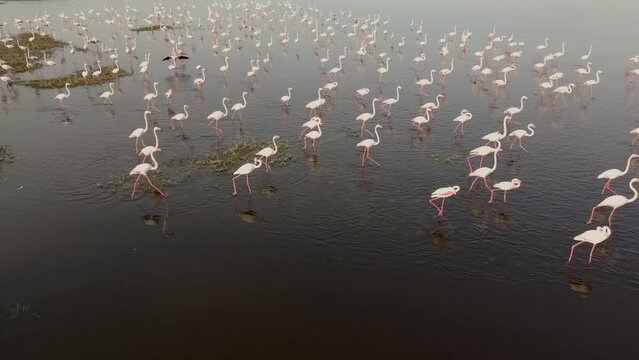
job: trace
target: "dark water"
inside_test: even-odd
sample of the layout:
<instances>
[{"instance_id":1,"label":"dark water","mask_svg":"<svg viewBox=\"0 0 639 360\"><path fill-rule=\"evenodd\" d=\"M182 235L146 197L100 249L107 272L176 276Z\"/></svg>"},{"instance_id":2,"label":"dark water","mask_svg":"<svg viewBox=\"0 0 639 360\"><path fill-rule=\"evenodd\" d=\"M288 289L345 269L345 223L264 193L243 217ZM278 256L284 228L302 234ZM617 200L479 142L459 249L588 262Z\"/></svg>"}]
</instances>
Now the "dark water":
<instances>
[{"instance_id":1,"label":"dark water","mask_svg":"<svg viewBox=\"0 0 639 360\"><path fill-rule=\"evenodd\" d=\"M572 263L566 264L572 237L594 226L584 224L602 189L597 174L609 168L623 168L629 155L639 96L626 74L627 58L634 55L636 3L602 4L595 2L456 2L451 4L383 3L352 5L353 17L381 13L380 25L391 14L391 23L378 31L377 52L387 51L392 59L385 86L377 83L378 56L368 55L362 64L352 60L359 44L337 25L333 42L322 41L316 57L311 29L293 21L278 22L283 9L274 2L275 21L255 20L261 28L261 55L255 55L255 44L232 15L231 37L240 36L244 47L230 51L230 72L223 78L217 69L224 63L223 55L213 53L205 3L196 3L191 40L183 28L169 33L175 39L180 34L190 58L178 79L170 76L160 58L171 53L165 32L138 34L137 61L124 54L125 24L90 23L91 35L120 50L120 66L135 71L145 52L152 52L149 78L134 75L118 80L112 106L104 106L98 97L107 87L73 88L64 111L54 101L57 90L2 89L0 144L11 146L17 162L0 168L0 303L3 307L0 355L8 359L99 358L166 359L287 357L466 358L611 358L627 358L635 345L639 281L638 206L630 203L615 214L611 239L596 248L591 266L587 265L588 246L578 247ZM160 81L159 92L174 88L173 111L190 104L184 139L168 125L164 101L156 101L161 111L151 117L161 125L159 163L228 146L238 139L268 140L275 133L291 146L292 164L267 174L260 169L251 176L255 196L248 198L242 179L238 179L239 197L233 198L230 177L195 170L180 185L166 188L167 199L146 195L130 200L98 186L136 166L129 132L143 125L144 94L152 90L153 81ZM521 94L530 98L515 121L536 124L536 135L523 141L530 153L504 151L491 181L523 180L523 186L510 194L508 204L487 204L488 192L481 186L469 194L465 156L486 133L500 129L503 109L518 105ZM541 53L533 49L550 36L549 50L556 53L566 41L566 55L558 62L563 84L594 78L594 73L576 80L574 70L592 42L593 69L605 71L593 97L569 96L567 109L535 94L540 77L530 70ZM494 94L471 82L468 73L494 24L498 34L525 39L524 54L493 108ZM296 139L308 115L304 106L327 81L321 74L319 58L331 47L330 69L345 45L349 48L337 89L322 111L325 126L316 153L302 150ZM62 24L57 14L89 10L84 2L51 1L1 4L0 20L14 33L13 18L49 13L57 36L82 47L82 36ZM382 123L381 142L370 153L383 167L359 166L357 114L369 110L373 96L394 97L396 84L404 87L390 119L378 114L367 126ZM417 135L408 122L432 96L419 99L414 81L433 68L449 67L451 58L457 59L444 89L438 83L425 89L431 96L443 91L447 95L425 135ZM243 134L225 118L219 143L205 118L220 108L223 95L239 103L242 91L249 91ZM94 52L69 54L67 49L52 59L61 65L25 77L56 76L95 62ZM460 194L448 200L442 224L426 202L433 189L460 184ZM420 53L409 24L413 15L429 35L425 64L415 71L412 59ZM250 58L264 58L272 33L271 63L252 85L244 80ZM445 64L438 57L439 38L456 24L459 32ZM452 138L453 120L464 107L474 114L461 141ZM349 10L339 1L318 4L324 20L332 9L345 22ZM201 92L192 85L196 63L207 67L207 80ZM628 196L627 182L639 173L635 165L626 177L613 181L613 187ZM464 56L456 50L463 27L474 32ZM289 86L294 88L289 113L283 113L277 102ZM149 1L135 4L139 26L152 7ZM364 108L354 96L356 88L371 87ZM285 23L290 35L287 50L278 42ZM224 9L218 21L226 29L230 13ZM16 303L31 306L15 317ZM596 224L605 224L606 215L595 216ZM406 35L406 45L399 53L397 44Z\"/></svg>"}]
</instances>

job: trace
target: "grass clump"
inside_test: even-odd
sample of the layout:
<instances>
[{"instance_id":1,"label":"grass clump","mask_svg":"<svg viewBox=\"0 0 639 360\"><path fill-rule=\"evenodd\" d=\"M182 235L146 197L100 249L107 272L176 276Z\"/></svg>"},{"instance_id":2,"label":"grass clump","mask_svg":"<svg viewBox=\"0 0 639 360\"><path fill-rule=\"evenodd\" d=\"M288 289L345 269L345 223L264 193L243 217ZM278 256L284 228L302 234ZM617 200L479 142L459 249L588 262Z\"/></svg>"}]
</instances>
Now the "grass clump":
<instances>
[{"instance_id":1,"label":"grass clump","mask_svg":"<svg viewBox=\"0 0 639 360\"><path fill-rule=\"evenodd\" d=\"M31 67L27 67L27 63L25 57L26 51L21 50L18 46L16 39L19 39L20 45L23 46L27 46L30 50L30 55L41 57L43 51L47 52L47 55L51 55L56 48L62 47L67 43L55 39L48 35L43 36L37 33L25 32L11 38L15 39L11 43L14 47L10 49L0 43L0 58L13 68L15 73L25 72L31 69L42 67L42 64L35 61L30 60ZM0 68L0 75L6 73L6 70ZM30 37L34 37L33 41L29 41Z\"/></svg>"},{"instance_id":2,"label":"grass clump","mask_svg":"<svg viewBox=\"0 0 639 360\"><path fill-rule=\"evenodd\" d=\"M15 159L15 157L13 153L9 147L5 145L0 145L0 165L7 163L13 163Z\"/></svg>"},{"instance_id":3,"label":"grass clump","mask_svg":"<svg viewBox=\"0 0 639 360\"><path fill-rule=\"evenodd\" d=\"M169 30L174 28L172 26L160 25L154 25L152 26L140 27L131 29L131 31L139 32L148 31L155 31L162 30L163 27Z\"/></svg>"},{"instance_id":4,"label":"grass clump","mask_svg":"<svg viewBox=\"0 0 639 360\"><path fill-rule=\"evenodd\" d=\"M137 177L137 175L129 175L127 171L117 175L111 175L110 179L104 183L100 183L96 184L96 187L102 189L109 189L113 192L123 196L130 196L134 184ZM182 182L182 179L170 177L160 171L158 172L149 172L148 176L152 182L164 192L166 187L175 186ZM145 193L157 193L157 191L150 186L144 177L141 177L138 183L136 194Z\"/></svg>"},{"instance_id":5,"label":"grass clump","mask_svg":"<svg viewBox=\"0 0 639 360\"><path fill-rule=\"evenodd\" d=\"M431 160L435 162L449 164L455 163L459 163L463 158L463 156L458 154L449 155L444 157L441 157L437 154L431 154Z\"/></svg>"},{"instance_id":6,"label":"grass clump","mask_svg":"<svg viewBox=\"0 0 639 360\"><path fill-rule=\"evenodd\" d=\"M14 304L7 307L7 311L11 314L10 315L9 319L15 319L23 315L30 315L40 319L40 316L34 311L29 303L23 303L18 301Z\"/></svg>"},{"instance_id":7,"label":"grass clump","mask_svg":"<svg viewBox=\"0 0 639 360\"><path fill-rule=\"evenodd\" d=\"M100 76L95 77L90 74L86 79L82 77L81 70L75 73L54 78L30 80L23 83L24 85L40 89L64 88L66 83L70 83L70 87L75 87L89 85L99 85L105 83L116 81L119 77L131 75L121 68L120 69L119 73L113 75L112 70L116 68L114 66L102 67L102 72Z\"/></svg>"},{"instance_id":8,"label":"grass clump","mask_svg":"<svg viewBox=\"0 0 639 360\"><path fill-rule=\"evenodd\" d=\"M225 150L219 150L207 153L203 155L198 159L194 159L193 164L194 168L209 168L219 173L231 173L239 167L247 162L251 162L257 152L268 146L273 146L272 142L240 142ZM285 166L291 161L292 157L289 150L289 145L285 143L278 143L278 153L268 159L270 166Z\"/></svg>"}]
</instances>

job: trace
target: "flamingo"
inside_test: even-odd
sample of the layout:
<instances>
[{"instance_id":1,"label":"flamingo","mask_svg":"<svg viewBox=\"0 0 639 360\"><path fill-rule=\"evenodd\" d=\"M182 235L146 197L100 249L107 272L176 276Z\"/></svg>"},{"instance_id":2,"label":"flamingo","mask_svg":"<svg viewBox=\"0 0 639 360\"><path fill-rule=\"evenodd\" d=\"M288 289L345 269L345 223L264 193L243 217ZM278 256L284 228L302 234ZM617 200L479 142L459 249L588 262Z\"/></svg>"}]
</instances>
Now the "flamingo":
<instances>
[{"instance_id":1,"label":"flamingo","mask_svg":"<svg viewBox=\"0 0 639 360\"><path fill-rule=\"evenodd\" d=\"M418 116L412 119L411 121L413 126L416 126L416 131L421 132L424 130L420 127L424 124L428 123L430 120L430 115L431 109L427 109L424 115L427 117L422 116Z\"/></svg>"},{"instance_id":2,"label":"flamingo","mask_svg":"<svg viewBox=\"0 0 639 360\"><path fill-rule=\"evenodd\" d=\"M567 86L561 86L554 89L553 91L556 95L553 101L553 105L556 101L556 98L560 95L562 96L562 100L567 108L567 104L565 100L565 95L563 94L571 94L572 90L575 86L575 83L571 83Z\"/></svg>"},{"instance_id":3,"label":"flamingo","mask_svg":"<svg viewBox=\"0 0 639 360\"><path fill-rule=\"evenodd\" d=\"M303 129L298 138L298 141L302 136L306 130L313 130L313 129L322 125L322 121L320 117L314 116L309 121L305 122L302 126Z\"/></svg>"},{"instance_id":4,"label":"flamingo","mask_svg":"<svg viewBox=\"0 0 639 360\"><path fill-rule=\"evenodd\" d=\"M565 42L562 42L562 51L560 52L556 52L553 54L555 58L558 58L563 56L565 52Z\"/></svg>"},{"instance_id":5,"label":"flamingo","mask_svg":"<svg viewBox=\"0 0 639 360\"><path fill-rule=\"evenodd\" d=\"M441 69L439 72L439 78L442 83L445 83L445 77L451 73L454 69L454 62L455 58L451 59L451 67L450 69L446 68Z\"/></svg>"},{"instance_id":6,"label":"flamingo","mask_svg":"<svg viewBox=\"0 0 639 360\"><path fill-rule=\"evenodd\" d=\"M102 62L99 60L97 60L97 63L99 70L93 72L92 75L94 77L99 77L101 75L102 71L100 64Z\"/></svg>"},{"instance_id":7,"label":"flamingo","mask_svg":"<svg viewBox=\"0 0 639 360\"><path fill-rule=\"evenodd\" d=\"M529 137L534 135L535 131L534 132L535 126L532 122L527 126L527 130L531 132L529 134L526 130L520 129L516 130L508 134L509 137L514 137L514 138L511 144L510 149L512 149L512 148L515 143L515 141L518 141L519 145L519 147L525 151L526 152L528 152L523 146L521 142L522 137L526 136Z\"/></svg>"},{"instance_id":8,"label":"flamingo","mask_svg":"<svg viewBox=\"0 0 639 360\"><path fill-rule=\"evenodd\" d=\"M612 217L617 208L621 207L636 200L638 196L637 190L634 188L633 184L639 180L639 178L633 178L629 183L629 188L633 191L634 195L630 198L620 195L613 195L608 197L592 208L591 214L588 224L592 223L593 218L595 210L599 207L611 207L612 211L608 219L609 226L612 227L611 222Z\"/></svg>"},{"instance_id":9,"label":"flamingo","mask_svg":"<svg viewBox=\"0 0 639 360\"><path fill-rule=\"evenodd\" d=\"M321 137L322 133L321 128L322 123L321 120L317 123L317 131L315 130L309 132L305 134L304 141L304 145L303 149L306 149L306 140L307 138L313 140L313 144L312 142L314 152L316 151L316 147L315 146L317 139Z\"/></svg>"},{"instance_id":10,"label":"flamingo","mask_svg":"<svg viewBox=\"0 0 639 360\"><path fill-rule=\"evenodd\" d=\"M321 96L321 92L323 91L323 88L319 87L321 88L318 88L318 99L310 102L305 105L306 109L310 109L310 113L309 116L310 116L319 108L325 103L325 98L324 100Z\"/></svg>"},{"instance_id":11,"label":"flamingo","mask_svg":"<svg viewBox=\"0 0 639 360\"><path fill-rule=\"evenodd\" d=\"M593 96L593 86L599 83L600 79L600 74L604 72L602 70L598 70L596 73L596 80L591 79L584 82L584 86L590 87L591 97Z\"/></svg>"},{"instance_id":12,"label":"flamingo","mask_svg":"<svg viewBox=\"0 0 639 360\"><path fill-rule=\"evenodd\" d=\"M206 79L205 74L206 69L204 68L201 69L202 74L202 78L197 78L193 80L193 84L196 86L201 87L204 83Z\"/></svg>"},{"instance_id":13,"label":"flamingo","mask_svg":"<svg viewBox=\"0 0 639 360\"><path fill-rule=\"evenodd\" d=\"M165 99L165 101L167 104L171 103L171 100L173 95L173 91L171 88L167 90L164 95Z\"/></svg>"},{"instance_id":14,"label":"flamingo","mask_svg":"<svg viewBox=\"0 0 639 360\"><path fill-rule=\"evenodd\" d=\"M138 175L135 181L131 195L132 199L134 195L141 176L145 177L151 187L152 187L164 197L167 197L162 191L153 184L147 175L149 171L154 171L158 169L158 164L154 156L154 152L151 152L150 156L152 161L153 165L147 163L143 163L138 165L132 169L129 175ZM162 151L159 148L155 151Z\"/></svg>"},{"instance_id":15,"label":"flamingo","mask_svg":"<svg viewBox=\"0 0 639 360\"><path fill-rule=\"evenodd\" d=\"M511 117L516 114L517 114L523 110L523 101L528 99L528 97L526 96L522 96L520 99L520 106L519 108L515 107L511 107L505 110L504 113L505 114L510 116Z\"/></svg>"},{"instance_id":16,"label":"flamingo","mask_svg":"<svg viewBox=\"0 0 639 360\"><path fill-rule=\"evenodd\" d=\"M225 72L227 71L229 67L228 62L228 58L229 57L225 56L225 65L221 66L219 69L220 71Z\"/></svg>"},{"instance_id":17,"label":"flamingo","mask_svg":"<svg viewBox=\"0 0 639 360\"><path fill-rule=\"evenodd\" d=\"M361 137L363 137L363 131L365 130L372 136L373 134L365 128L365 122L369 120L375 116L376 110L375 106L375 102L380 100L379 98L375 98L372 100L372 104L373 112L371 113L365 112L356 117L357 122L358 121L362 121L361 127L360 129Z\"/></svg>"},{"instance_id":18,"label":"flamingo","mask_svg":"<svg viewBox=\"0 0 639 360\"><path fill-rule=\"evenodd\" d=\"M421 54L413 59L413 63L414 61L416 68L418 65L418 64L426 60L426 56L425 53L422 52Z\"/></svg>"},{"instance_id":19,"label":"flamingo","mask_svg":"<svg viewBox=\"0 0 639 360\"><path fill-rule=\"evenodd\" d=\"M463 128L464 123L469 120L472 119L473 115L468 110L464 109L459 113L461 114L454 119L453 118L453 122L458 122L458 124L455 128L454 130L454 134L456 134L459 127L460 128L461 126L461 131L462 137L464 133Z\"/></svg>"},{"instance_id":20,"label":"flamingo","mask_svg":"<svg viewBox=\"0 0 639 360\"><path fill-rule=\"evenodd\" d=\"M185 104L183 108L184 109L184 113L180 113L176 114L170 118L170 122L173 130L174 130L173 121L179 121L180 123L181 129L183 126L183 121L187 119L188 119L188 112L187 110L189 107L190 106Z\"/></svg>"},{"instance_id":21,"label":"flamingo","mask_svg":"<svg viewBox=\"0 0 639 360\"><path fill-rule=\"evenodd\" d=\"M474 75L474 73L481 70L483 66L483 56L480 56L480 63L475 65L471 67L471 71L472 71Z\"/></svg>"},{"instance_id":22,"label":"flamingo","mask_svg":"<svg viewBox=\"0 0 639 360\"><path fill-rule=\"evenodd\" d=\"M43 51L44 56L44 60L43 60L46 65L50 66L54 66L57 64L53 61L49 60L47 60L46 54L47 55L45 51Z\"/></svg>"},{"instance_id":23,"label":"flamingo","mask_svg":"<svg viewBox=\"0 0 639 360\"><path fill-rule=\"evenodd\" d=\"M431 198L428 202L438 211L438 215L441 221L443 218L445 198L447 198L456 195L460 188L459 186L448 187L440 188L436 190L431 194ZM435 204L435 200L442 199L441 206L439 207Z\"/></svg>"},{"instance_id":24,"label":"flamingo","mask_svg":"<svg viewBox=\"0 0 639 360\"><path fill-rule=\"evenodd\" d=\"M101 94L100 97L104 99L104 104L108 103L107 102L107 101L112 104L111 97L113 94L114 96L114 91L113 87L114 83L110 82L109 85L111 91L106 91Z\"/></svg>"},{"instance_id":25,"label":"flamingo","mask_svg":"<svg viewBox=\"0 0 639 360\"><path fill-rule=\"evenodd\" d=\"M357 90L356 91L358 97L364 99L362 98L370 92L370 89L365 87Z\"/></svg>"},{"instance_id":26,"label":"flamingo","mask_svg":"<svg viewBox=\"0 0 639 360\"><path fill-rule=\"evenodd\" d=\"M382 128L382 125L376 124L374 131L376 136L376 140L370 139L366 139L359 142L356 146L359 147L363 147L364 151L362 155L362 167L363 167L366 159L370 160L378 166L381 167L379 163L370 157L370 148L379 144L380 142L380 138L378 133L378 129Z\"/></svg>"},{"instance_id":27,"label":"flamingo","mask_svg":"<svg viewBox=\"0 0 639 360\"><path fill-rule=\"evenodd\" d=\"M591 263L594 250L596 245L604 241L610 237L611 233L611 229L607 226L597 227L596 230L589 230L578 235L573 238L579 242L572 246L568 261L569 262L571 261L575 247L585 242L593 244L589 257L589 263Z\"/></svg>"},{"instance_id":28,"label":"flamingo","mask_svg":"<svg viewBox=\"0 0 639 360\"><path fill-rule=\"evenodd\" d=\"M277 154L278 149L275 140L279 139L280 137L279 135L275 135L272 139L273 145L274 145L274 149L270 147L266 147L255 154L261 159L259 160L264 159L264 163L266 171L270 173L271 167L268 163L268 158L273 155Z\"/></svg>"},{"instance_id":29,"label":"flamingo","mask_svg":"<svg viewBox=\"0 0 639 360\"><path fill-rule=\"evenodd\" d=\"M320 59L321 64L322 68L326 62L330 59L329 55L330 53L330 49L327 49L327 53L326 57L324 57Z\"/></svg>"},{"instance_id":30,"label":"flamingo","mask_svg":"<svg viewBox=\"0 0 639 360\"><path fill-rule=\"evenodd\" d=\"M245 97L248 93L249 92L244 92L242 93L243 103L237 103L232 106L231 109L233 112L231 119L232 121L235 115L235 114L239 112L239 116L241 124L241 127L243 127L243 121L242 117L241 110L245 108L247 104L246 97Z\"/></svg>"},{"instance_id":31,"label":"flamingo","mask_svg":"<svg viewBox=\"0 0 639 360\"><path fill-rule=\"evenodd\" d=\"M585 75L590 73L591 72L591 68L589 67L593 64L590 61L586 63L586 69L582 68L579 68L574 71L579 75Z\"/></svg>"},{"instance_id":32,"label":"flamingo","mask_svg":"<svg viewBox=\"0 0 639 360\"><path fill-rule=\"evenodd\" d=\"M89 72L87 68L87 64L85 62L84 65L84 72L83 70L81 74L82 76L85 80L86 81L87 79L88 74L89 76Z\"/></svg>"},{"instance_id":33,"label":"flamingo","mask_svg":"<svg viewBox=\"0 0 639 360\"><path fill-rule=\"evenodd\" d=\"M142 163L144 163L145 162L147 157L151 155L153 152L158 151L159 147L159 141L158 137L157 132L163 130L158 126L154 126L153 130L155 139L155 146L146 146L142 149L141 150L138 155L144 155L144 160L143 158Z\"/></svg>"},{"instance_id":34,"label":"flamingo","mask_svg":"<svg viewBox=\"0 0 639 360\"><path fill-rule=\"evenodd\" d=\"M588 60L591 54L592 49L592 45L591 44L589 50L587 54L582 56L581 59L583 61L584 61Z\"/></svg>"},{"instance_id":35,"label":"flamingo","mask_svg":"<svg viewBox=\"0 0 639 360\"><path fill-rule=\"evenodd\" d=\"M116 68L113 69L112 68L111 73L117 76L118 75L120 71L119 62L118 60L115 60L114 63L116 67Z\"/></svg>"},{"instance_id":36,"label":"flamingo","mask_svg":"<svg viewBox=\"0 0 639 360\"><path fill-rule=\"evenodd\" d=\"M639 139L639 128L636 128L630 131L630 133L634 135L636 135L634 139L633 140L632 144L633 146L638 139Z\"/></svg>"},{"instance_id":37,"label":"flamingo","mask_svg":"<svg viewBox=\"0 0 639 360\"><path fill-rule=\"evenodd\" d=\"M136 138L135 146L136 148L136 153L138 153L138 141L141 141L143 146L147 146L144 143L142 136L147 132L148 128L148 120L147 116L152 113L148 110L144 112L144 116L145 126L144 128L138 128L133 131L129 136L129 138Z\"/></svg>"},{"instance_id":38,"label":"flamingo","mask_svg":"<svg viewBox=\"0 0 639 360\"><path fill-rule=\"evenodd\" d=\"M234 191L232 195L235 196L237 195L236 183L235 182L236 178L242 175L246 175L246 182L248 191L251 196L252 194L249 181L249 174L256 169L262 166L262 161L254 157L254 163L246 163L236 170L233 174L232 180Z\"/></svg>"},{"instance_id":39,"label":"flamingo","mask_svg":"<svg viewBox=\"0 0 639 360\"><path fill-rule=\"evenodd\" d=\"M67 94L61 93L55 96L55 100L57 100L60 102L60 106L63 107L64 107L64 99L69 98L70 96L70 92L68 87L72 84L66 82L65 87Z\"/></svg>"},{"instance_id":40,"label":"flamingo","mask_svg":"<svg viewBox=\"0 0 639 360\"><path fill-rule=\"evenodd\" d=\"M425 95L427 96L429 94L423 93L423 90L424 86L429 85L433 83L433 74L437 71L434 69L433 68L430 72L430 79L426 79L426 78L418 80L415 84L420 86L419 94L421 95Z\"/></svg>"},{"instance_id":41,"label":"flamingo","mask_svg":"<svg viewBox=\"0 0 639 360\"><path fill-rule=\"evenodd\" d=\"M503 200L505 204L507 201L507 192L511 190L519 188L521 185L521 180L517 178L514 178L510 181L506 181L497 183L493 185L493 189L491 191L491 195L489 200L488 203L492 203L493 201L493 196L495 191L504 191Z\"/></svg>"},{"instance_id":42,"label":"flamingo","mask_svg":"<svg viewBox=\"0 0 639 360\"><path fill-rule=\"evenodd\" d=\"M393 104L397 103L399 99L399 92L402 88L401 86L397 86L396 91L396 98L389 98L384 100L382 105L380 106L387 112L387 116L390 116L391 113L390 110ZM386 109L385 106L389 106Z\"/></svg>"},{"instance_id":43,"label":"flamingo","mask_svg":"<svg viewBox=\"0 0 639 360\"><path fill-rule=\"evenodd\" d=\"M471 177L475 177L470 187L469 192L472 191L473 187L479 178L483 178L485 186L492 194L492 190L488 184L486 177L495 171L497 166L497 155L500 150L501 152L501 144L499 140L496 140L497 146L493 153L494 157L494 163L492 168L485 167L481 167L473 171L468 175Z\"/></svg>"},{"instance_id":44,"label":"flamingo","mask_svg":"<svg viewBox=\"0 0 639 360\"><path fill-rule=\"evenodd\" d=\"M497 79L492 82L495 93L497 93L499 87L505 87L507 84L507 73L504 73L504 79Z\"/></svg>"},{"instance_id":45,"label":"flamingo","mask_svg":"<svg viewBox=\"0 0 639 360\"><path fill-rule=\"evenodd\" d=\"M474 149L469 152L469 156L467 158L467 163L469 168L469 172L473 172L472 167L470 163L470 158L481 156L479 166L481 167L483 163L483 160L484 156L488 155L496 151L497 151L497 147L493 147L486 145L482 146L481 146Z\"/></svg>"},{"instance_id":46,"label":"flamingo","mask_svg":"<svg viewBox=\"0 0 639 360\"><path fill-rule=\"evenodd\" d=\"M283 106L288 107L288 104L290 100L291 96L291 92L293 89L289 87L288 90L288 95L285 95L280 98L282 105Z\"/></svg>"},{"instance_id":47,"label":"flamingo","mask_svg":"<svg viewBox=\"0 0 639 360\"><path fill-rule=\"evenodd\" d=\"M329 76L328 76L330 80L334 81L338 72L342 71L342 60L346 57L343 55L339 55L338 58L339 67L335 67L329 70ZM333 75L332 77L330 76Z\"/></svg>"},{"instance_id":48,"label":"flamingo","mask_svg":"<svg viewBox=\"0 0 639 360\"><path fill-rule=\"evenodd\" d=\"M430 110L434 110L438 109L440 105L440 101L439 99L444 97L444 95L442 94L438 94L436 97L436 103L432 102L429 102L420 106L420 109L424 109L425 111Z\"/></svg>"},{"instance_id":49,"label":"flamingo","mask_svg":"<svg viewBox=\"0 0 639 360\"><path fill-rule=\"evenodd\" d=\"M210 121L208 125L211 126L211 125L215 120L215 125L216 133L218 134L222 132L222 130L218 125L219 120L227 116L228 114L228 109L225 102L231 100L227 97L224 97L222 101L223 105L225 111L223 112L218 110L208 115L207 120L211 120Z\"/></svg>"},{"instance_id":50,"label":"flamingo","mask_svg":"<svg viewBox=\"0 0 639 360\"><path fill-rule=\"evenodd\" d=\"M383 82L382 75L383 77L383 74L387 73L389 69L389 63L390 59L388 56L385 60L385 67L383 66L378 68L377 71L379 74L379 81L380 83Z\"/></svg>"},{"instance_id":51,"label":"flamingo","mask_svg":"<svg viewBox=\"0 0 639 360\"><path fill-rule=\"evenodd\" d=\"M631 161L635 158L639 157L639 154L631 154L627 160L627 164L626 169L622 171L618 169L610 169L605 171L598 175L597 179L607 179L607 181L603 186L601 194L603 195L606 189L607 189L616 194L617 194L610 186L610 182L615 179L622 176L626 175L628 172L630 167Z\"/></svg>"},{"instance_id":52,"label":"flamingo","mask_svg":"<svg viewBox=\"0 0 639 360\"><path fill-rule=\"evenodd\" d=\"M544 45L540 45L536 46L537 51L538 50L542 50L547 48L548 46L548 42L549 38L547 36L544 41Z\"/></svg>"},{"instance_id":53,"label":"flamingo","mask_svg":"<svg viewBox=\"0 0 639 360\"><path fill-rule=\"evenodd\" d=\"M153 108L159 111L154 105L153 100L158 96L157 85L159 85L159 82L154 82L153 86L155 93L149 93L144 96L143 100L146 100L147 102L147 111L149 108L149 104L151 104L152 108Z\"/></svg>"},{"instance_id":54,"label":"flamingo","mask_svg":"<svg viewBox=\"0 0 639 360\"><path fill-rule=\"evenodd\" d=\"M554 86L553 81L553 77L549 77L549 81L548 82L544 82L539 84L541 97L542 96L544 95L544 89L549 89L553 87Z\"/></svg>"},{"instance_id":55,"label":"flamingo","mask_svg":"<svg viewBox=\"0 0 639 360\"><path fill-rule=\"evenodd\" d=\"M483 137L482 136L482 140L486 140L487 141L486 145L490 143L491 142L495 142L495 141L504 139L506 137L507 129L507 124L510 119L511 119L507 114L504 118L503 123L503 133L498 132L493 132L488 134Z\"/></svg>"}]
</instances>

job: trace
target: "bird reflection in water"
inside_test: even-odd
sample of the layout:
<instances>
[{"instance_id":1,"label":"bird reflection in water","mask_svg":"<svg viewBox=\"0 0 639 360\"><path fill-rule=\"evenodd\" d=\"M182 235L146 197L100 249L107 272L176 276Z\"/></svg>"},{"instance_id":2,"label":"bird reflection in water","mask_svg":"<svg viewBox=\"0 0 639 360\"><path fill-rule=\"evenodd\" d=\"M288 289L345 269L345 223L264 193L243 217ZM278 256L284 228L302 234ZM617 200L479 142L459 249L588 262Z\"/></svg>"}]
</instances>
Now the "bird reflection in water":
<instances>
[{"instance_id":1,"label":"bird reflection in water","mask_svg":"<svg viewBox=\"0 0 639 360\"><path fill-rule=\"evenodd\" d=\"M577 293L582 297L587 297L592 291L592 285L587 282L587 274L591 266L588 264L583 267L581 271L578 275L572 275L570 272L570 266L568 263L564 269L564 273L568 285L571 290Z\"/></svg>"},{"instance_id":2,"label":"bird reflection in water","mask_svg":"<svg viewBox=\"0 0 639 360\"><path fill-rule=\"evenodd\" d=\"M147 210L138 203L137 205L144 213L141 218L146 226L156 226L162 223L162 233L164 237L171 237L175 235L175 232L168 230L169 210L168 202L164 198L160 198L155 201L151 209ZM164 214L159 214L158 208L163 202L166 206L164 210Z\"/></svg>"},{"instance_id":3,"label":"bird reflection in water","mask_svg":"<svg viewBox=\"0 0 639 360\"><path fill-rule=\"evenodd\" d=\"M246 209L238 209L238 198L234 196L234 210L240 219L245 222L251 224L258 224L263 221L263 217L253 210L252 209L252 198L248 198Z\"/></svg>"}]
</instances>

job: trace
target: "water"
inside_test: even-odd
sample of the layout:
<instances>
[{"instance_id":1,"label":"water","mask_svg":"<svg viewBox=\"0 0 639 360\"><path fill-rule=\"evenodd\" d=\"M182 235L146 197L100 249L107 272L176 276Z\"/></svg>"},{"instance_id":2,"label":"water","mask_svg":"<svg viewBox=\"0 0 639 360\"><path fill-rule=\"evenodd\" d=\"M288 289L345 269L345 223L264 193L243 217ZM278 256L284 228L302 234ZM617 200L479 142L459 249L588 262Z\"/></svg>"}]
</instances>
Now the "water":
<instances>
[{"instance_id":1,"label":"water","mask_svg":"<svg viewBox=\"0 0 639 360\"><path fill-rule=\"evenodd\" d=\"M230 72L222 78L217 70L225 59L211 50L205 3L194 3L205 25L189 40L183 28L172 33L181 35L190 58L180 78L171 77L160 58L171 53L165 32L137 34L137 61L125 55L122 25L89 24L91 34L120 49L120 66L135 71L145 52L153 53L148 80L136 75L119 79L111 107L102 105L98 96L109 87L73 88L64 111L52 100L58 91L16 87L14 97L3 87L0 143L11 146L17 161L0 169L0 233L0 303L8 309L3 314L0 354L9 359L46 358L236 358L272 356L319 358L345 356L406 357L425 356L509 358L569 357L628 358L639 318L634 313L639 286L637 233L639 208L632 203L615 213L612 238L596 248L592 265L587 266L588 245L577 248L572 264L565 264L573 236L593 227L584 224L603 184L595 176L607 168L623 168L629 154L639 94L625 74L627 59L637 51L631 45L638 26L630 17L638 8L633 2L602 5L596 2L461 2L421 5L374 2L364 5L350 4L354 16L391 15L388 41L379 36L377 52L388 51L392 60L383 87L377 83L377 56L370 55L360 64L352 59L360 43L348 39L338 26L327 68L333 67L344 46L350 47L338 88L322 111L325 124L315 155L295 141L308 114L304 106L328 80L321 76L319 57L314 54L312 30L286 21L291 40L285 52L278 39L284 24L260 20L263 59L271 33L274 40L268 72L260 71L253 86L244 81L250 59L256 58L254 42L239 31L234 17L230 35L242 37L243 48L230 51ZM242 179L238 179L239 197L232 198L230 177L195 170L180 185L166 188L168 199L145 195L132 201L96 186L136 166L129 132L143 125L144 97L160 81L159 92L174 88L173 111L191 105L185 126L186 141L170 129L163 100L155 102L162 111L151 117L161 125L159 163L229 145L239 138L267 140L275 133L292 146L293 163L268 175L259 169L251 177L255 195L249 199ZM530 98L515 121L536 124L536 135L523 141L530 154L505 151L492 178L494 182L520 178L524 185L510 194L508 204L487 204L487 190L480 185L469 195L465 156L486 133L500 129L503 109L518 105L521 94ZM530 70L539 57L534 49L548 35L553 53L566 41L566 54L559 63L563 84L592 78L573 79L574 70L592 42L593 69L605 71L592 99L569 96L567 109L535 95L540 77ZM499 34L525 39L524 54L506 89L492 108L493 95L469 81L468 72L494 24ZM85 1L3 3L0 19L14 33L12 20L49 12L57 37L81 47L83 38L62 25L57 14L89 9ZM382 124L381 141L370 153L383 167L359 166L357 114L369 110L373 96L394 97L396 84L403 88L390 120L378 114L366 127ZM225 118L219 143L204 119L228 96L230 105L241 101L241 91L249 91L243 135ZM459 57L455 48L443 64L437 55L438 39L456 25L473 31L466 56ZM418 136L409 124L421 103L431 101L440 90L447 95L427 133ZM439 84L425 88L432 96L419 99L414 81L434 68L448 67L454 56L455 68L443 90ZM79 70L84 62L95 65L94 53L69 55L68 49L52 58L61 65L41 72L46 77ZM426 202L433 189L460 184L460 194L448 200L442 224ZM426 62L416 71L411 60L419 54L409 20L420 15L429 38ZM453 139L451 121L464 107L474 114L461 141ZM196 63L207 67L207 80L201 92L193 87ZM639 172L635 164L628 175L613 182L613 187L628 196L628 180ZM277 99L294 87L289 113L282 112ZM138 26L153 3L136 1ZM341 2L322 2L323 19L332 8L340 16ZM356 88L371 87L363 107L354 97ZM31 309L11 319L16 303L29 304ZM399 54L396 43L406 35L406 45ZM274 186L275 194L261 192L263 186ZM597 215L596 224L605 224L606 215ZM218 21L228 25L227 13ZM41 77L39 70L25 77ZM292 43L298 31L301 43ZM104 13L101 1L94 6Z\"/></svg>"}]
</instances>

